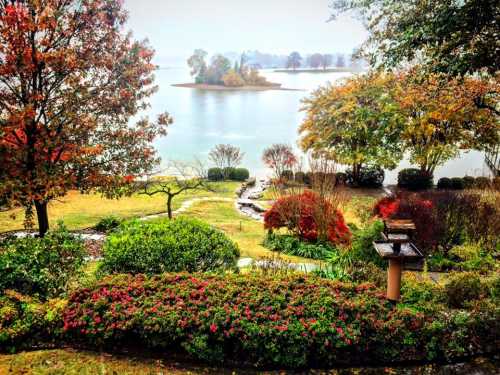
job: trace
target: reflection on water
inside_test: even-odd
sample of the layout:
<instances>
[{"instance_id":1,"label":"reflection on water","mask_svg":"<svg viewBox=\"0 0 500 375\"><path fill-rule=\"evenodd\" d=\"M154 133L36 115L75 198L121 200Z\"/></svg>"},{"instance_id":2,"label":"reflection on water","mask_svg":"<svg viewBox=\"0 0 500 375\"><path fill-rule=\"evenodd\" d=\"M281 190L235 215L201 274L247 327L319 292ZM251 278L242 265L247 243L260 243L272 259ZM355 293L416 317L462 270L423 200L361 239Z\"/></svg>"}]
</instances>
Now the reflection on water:
<instances>
[{"instance_id":1,"label":"reflection on water","mask_svg":"<svg viewBox=\"0 0 500 375\"><path fill-rule=\"evenodd\" d=\"M148 114L152 117L167 109L174 118L174 123L170 128L168 136L157 141L156 146L163 160L187 160L195 158L206 161L209 150L218 143L229 143L239 146L245 153L243 164L255 175L264 176L268 173L260 159L264 148L273 143L288 143L297 148L297 129L303 117L300 100L320 85L328 81L334 82L348 76L350 73L305 73L293 74L265 71L264 74L270 81L282 83L283 87L301 89L306 91L263 91L259 92L241 91L209 91L178 87L172 87L170 84L192 82L188 69L181 68L161 69L156 75L159 92L153 97L152 106ZM484 162L484 154L479 152L469 152L458 159L451 161L436 171L436 178L469 175L477 176L488 174L488 169ZM395 183L397 175L397 171L387 171L386 183ZM408 162L403 162L400 167L410 166Z\"/></svg>"}]
</instances>

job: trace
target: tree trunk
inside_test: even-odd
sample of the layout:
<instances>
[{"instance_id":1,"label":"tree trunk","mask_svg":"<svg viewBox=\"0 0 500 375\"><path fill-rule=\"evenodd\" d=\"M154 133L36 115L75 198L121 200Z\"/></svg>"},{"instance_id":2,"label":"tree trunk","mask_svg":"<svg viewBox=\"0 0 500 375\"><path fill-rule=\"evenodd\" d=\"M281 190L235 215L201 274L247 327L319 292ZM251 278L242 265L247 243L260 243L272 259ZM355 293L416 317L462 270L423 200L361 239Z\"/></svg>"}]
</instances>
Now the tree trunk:
<instances>
[{"instance_id":1,"label":"tree trunk","mask_svg":"<svg viewBox=\"0 0 500 375\"><path fill-rule=\"evenodd\" d=\"M43 201L34 201L37 214L38 225L39 231L39 237L44 237L49 228L48 214L47 207L47 202Z\"/></svg>"},{"instance_id":2,"label":"tree trunk","mask_svg":"<svg viewBox=\"0 0 500 375\"><path fill-rule=\"evenodd\" d=\"M355 186L359 186L359 182L361 169L361 164L359 163L354 163L353 166L353 178Z\"/></svg>"},{"instance_id":3,"label":"tree trunk","mask_svg":"<svg viewBox=\"0 0 500 375\"><path fill-rule=\"evenodd\" d=\"M173 215L172 210L172 201L173 195L168 195L167 202L167 206L168 218L171 219L172 219Z\"/></svg>"}]
</instances>

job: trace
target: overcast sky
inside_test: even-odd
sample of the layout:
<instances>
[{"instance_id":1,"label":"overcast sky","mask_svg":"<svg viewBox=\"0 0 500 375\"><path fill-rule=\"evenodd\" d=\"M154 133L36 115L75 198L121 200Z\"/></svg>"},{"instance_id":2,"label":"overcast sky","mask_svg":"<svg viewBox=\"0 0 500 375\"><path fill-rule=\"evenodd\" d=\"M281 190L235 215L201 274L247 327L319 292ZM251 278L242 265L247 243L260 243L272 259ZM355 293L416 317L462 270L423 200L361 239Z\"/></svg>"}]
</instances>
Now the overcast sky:
<instances>
[{"instance_id":1,"label":"overcast sky","mask_svg":"<svg viewBox=\"0 0 500 375\"><path fill-rule=\"evenodd\" d=\"M367 34L360 22L347 16L331 22L327 22L330 14L328 6L330 0L125 0L125 8L129 11L130 17L128 27L137 39L148 38L156 51L159 63L170 57L186 57L196 48L203 48L211 53L218 52L253 50L257 49L262 52L288 54L295 49L304 54L316 52L340 52L349 53L365 39Z\"/></svg>"}]
</instances>

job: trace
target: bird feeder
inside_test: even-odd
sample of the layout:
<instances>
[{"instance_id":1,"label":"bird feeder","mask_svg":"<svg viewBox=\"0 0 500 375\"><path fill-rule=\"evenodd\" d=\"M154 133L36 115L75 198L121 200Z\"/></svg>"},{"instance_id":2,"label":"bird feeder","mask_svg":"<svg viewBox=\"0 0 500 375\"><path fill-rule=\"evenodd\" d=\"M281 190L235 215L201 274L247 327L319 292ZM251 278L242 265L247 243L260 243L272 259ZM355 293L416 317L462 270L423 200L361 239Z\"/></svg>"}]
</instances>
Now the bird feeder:
<instances>
[{"instance_id":1,"label":"bird feeder","mask_svg":"<svg viewBox=\"0 0 500 375\"><path fill-rule=\"evenodd\" d=\"M378 254L384 259L388 259L389 263L388 271L387 290L387 298L392 301L398 301L400 297L401 279L404 262L409 260L413 261L422 259L423 255L420 251L411 241L412 235L415 229L414 223L410 220L389 220L384 223L384 231L382 234L383 240L374 242L373 244Z\"/></svg>"}]
</instances>

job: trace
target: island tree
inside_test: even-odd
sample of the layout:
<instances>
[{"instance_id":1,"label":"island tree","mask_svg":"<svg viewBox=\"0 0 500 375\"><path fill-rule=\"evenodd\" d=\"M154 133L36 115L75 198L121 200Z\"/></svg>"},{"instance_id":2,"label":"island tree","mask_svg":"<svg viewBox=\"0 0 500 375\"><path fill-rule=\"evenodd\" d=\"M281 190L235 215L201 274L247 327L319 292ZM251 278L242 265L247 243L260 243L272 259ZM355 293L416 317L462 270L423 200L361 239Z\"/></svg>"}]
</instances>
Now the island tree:
<instances>
[{"instance_id":1,"label":"island tree","mask_svg":"<svg viewBox=\"0 0 500 375\"><path fill-rule=\"evenodd\" d=\"M406 119L404 130L401 135L406 147L410 151L411 161L419 165L422 171L432 174L437 166L441 165L448 160L459 155L459 151L472 149L484 150L493 145L498 144L500 125L498 121L498 94L500 90L500 82L499 78L479 77L451 78L447 75L442 73L430 74L419 74L418 67L400 75L397 88L394 92L394 98L399 104L402 116Z\"/></svg>"},{"instance_id":2,"label":"island tree","mask_svg":"<svg viewBox=\"0 0 500 375\"><path fill-rule=\"evenodd\" d=\"M302 110L306 112L305 118L299 129L301 135L300 144L304 151L310 151L314 154L326 154L339 163L352 166L354 182L359 182L361 168L366 165L375 165L391 169L395 168L403 156L400 138L403 121L398 105L389 93L394 89L394 80L391 75L373 73L347 79L342 85L337 86L329 85L319 88L308 98L304 100Z\"/></svg>"},{"instance_id":3,"label":"island tree","mask_svg":"<svg viewBox=\"0 0 500 375\"><path fill-rule=\"evenodd\" d=\"M171 119L167 114L160 115L157 122L151 123L145 118L134 125L128 121L147 105L146 99L155 91L152 74L156 67L151 63L153 52L146 43L132 40L130 34L122 33L127 14L118 0L68 0L20 1L0 1L0 195L14 205L25 206L28 223L33 215L32 206L36 208L39 232L42 237L49 228L47 205L50 200L64 195L72 188L86 193L96 189L111 195L120 187L147 171L158 161L151 143L156 136L165 134Z\"/></svg>"},{"instance_id":4,"label":"island tree","mask_svg":"<svg viewBox=\"0 0 500 375\"><path fill-rule=\"evenodd\" d=\"M188 65L191 69L190 74L195 77L195 83L203 83L206 81L207 65L205 60L207 56L207 52L201 49L196 49L191 57L187 60Z\"/></svg>"},{"instance_id":5,"label":"island tree","mask_svg":"<svg viewBox=\"0 0 500 375\"><path fill-rule=\"evenodd\" d=\"M370 33L369 39L365 42L361 52L370 58L370 62L376 66L392 67L415 60L423 64L428 71L443 72L454 75L462 75L479 71L483 69L494 75L500 68L500 49L498 45L498 21L500 6L498 0L468 0L458 1L440 0L428 1L374 0L332 0L333 18L340 13L354 11L361 15Z\"/></svg>"},{"instance_id":6,"label":"island tree","mask_svg":"<svg viewBox=\"0 0 500 375\"><path fill-rule=\"evenodd\" d=\"M301 56L297 51L293 52L288 56L287 64L287 68L291 68L294 70L295 70L301 66L302 57Z\"/></svg>"}]
</instances>

